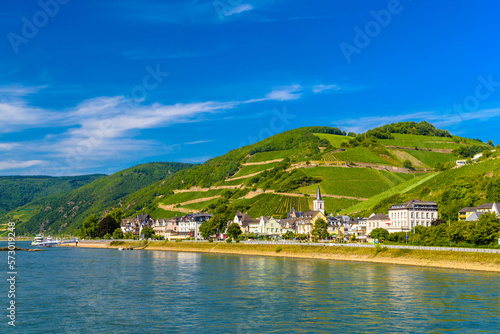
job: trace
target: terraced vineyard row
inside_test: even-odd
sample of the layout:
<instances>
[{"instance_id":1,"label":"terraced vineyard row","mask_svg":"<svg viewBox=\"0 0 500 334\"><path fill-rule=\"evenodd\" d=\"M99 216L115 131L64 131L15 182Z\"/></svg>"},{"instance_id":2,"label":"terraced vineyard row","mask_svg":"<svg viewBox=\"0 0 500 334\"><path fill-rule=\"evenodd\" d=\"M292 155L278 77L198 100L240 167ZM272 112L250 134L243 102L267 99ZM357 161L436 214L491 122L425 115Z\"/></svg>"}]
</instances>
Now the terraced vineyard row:
<instances>
[{"instance_id":1,"label":"terraced vineyard row","mask_svg":"<svg viewBox=\"0 0 500 334\"><path fill-rule=\"evenodd\" d=\"M347 196L364 198L368 198L382 192L387 190L393 186L402 183L403 181L415 177L411 174L397 173L393 173L385 171L378 171L370 169L360 168L341 168L319 167L304 169L304 173L309 176L322 178L323 180L320 184L322 193L332 195ZM302 193L315 193L317 185L306 186L298 189Z\"/></svg>"},{"instance_id":2,"label":"terraced vineyard row","mask_svg":"<svg viewBox=\"0 0 500 334\"><path fill-rule=\"evenodd\" d=\"M282 213L286 212L290 212L292 208L294 208L299 211L308 211L309 209L309 205L308 201L306 197L300 197L282 196L281 200L277 209L277 212Z\"/></svg>"},{"instance_id":3,"label":"terraced vineyard row","mask_svg":"<svg viewBox=\"0 0 500 334\"><path fill-rule=\"evenodd\" d=\"M290 212L292 208L294 208L299 211L308 211L309 209L308 199L305 197L295 197L269 194L258 195L258 200L252 203L252 205L248 213L254 218L261 216L281 216L283 213Z\"/></svg>"}]
</instances>

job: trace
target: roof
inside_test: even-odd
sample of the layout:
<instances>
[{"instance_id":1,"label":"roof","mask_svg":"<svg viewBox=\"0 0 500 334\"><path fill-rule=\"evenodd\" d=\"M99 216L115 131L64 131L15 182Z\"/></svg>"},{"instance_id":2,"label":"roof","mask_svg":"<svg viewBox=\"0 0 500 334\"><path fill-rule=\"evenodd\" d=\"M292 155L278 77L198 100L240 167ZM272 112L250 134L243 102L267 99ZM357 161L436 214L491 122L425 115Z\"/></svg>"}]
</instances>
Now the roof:
<instances>
[{"instance_id":1,"label":"roof","mask_svg":"<svg viewBox=\"0 0 500 334\"><path fill-rule=\"evenodd\" d=\"M322 200L320 190L320 188L318 184L317 189L316 200Z\"/></svg>"},{"instance_id":2,"label":"roof","mask_svg":"<svg viewBox=\"0 0 500 334\"><path fill-rule=\"evenodd\" d=\"M390 219L387 215L380 213L378 213L373 215L368 218L368 220L390 220Z\"/></svg>"},{"instance_id":3,"label":"roof","mask_svg":"<svg viewBox=\"0 0 500 334\"><path fill-rule=\"evenodd\" d=\"M241 222L244 223L249 223L254 221L254 219L246 213L245 213L241 215Z\"/></svg>"},{"instance_id":4,"label":"roof","mask_svg":"<svg viewBox=\"0 0 500 334\"><path fill-rule=\"evenodd\" d=\"M492 208L494 204L495 203L485 203L476 208L479 209L492 209Z\"/></svg>"},{"instance_id":5,"label":"roof","mask_svg":"<svg viewBox=\"0 0 500 334\"><path fill-rule=\"evenodd\" d=\"M477 221L482 214L484 214L484 212L475 212L471 214L466 220L467 221Z\"/></svg>"},{"instance_id":6,"label":"roof","mask_svg":"<svg viewBox=\"0 0 500 334\"><path fill-rule=\"evenodd\" d=\"M474 212L477 210L477 207L466 207L462 208L459 212L459 213Z\"/></svg>"},{"instance_id":7,"label":"roof","mask_svg":"<svg viewBox=\"0 0 500 334\"><path fill-rule=\"evenodd\" d=\"M413 205L418 206L424 206L422 205L429 206L436 206L437 208L437 203L432 201L423 201L416 199L412 199L414 200L410 200L401 204L392 205L389 210L400 209L413 209Z\"/></svg>"},{"instance_id":8,"label":"roof","mask_svg":"<svg viewBox=\"0 0 500 334\"><path fill-rule=\"evenodd\" d=\"M303 213L303 217L313 217L319 213L321 213L321 211L307 211Z\"/></svg>"}]
</instances>

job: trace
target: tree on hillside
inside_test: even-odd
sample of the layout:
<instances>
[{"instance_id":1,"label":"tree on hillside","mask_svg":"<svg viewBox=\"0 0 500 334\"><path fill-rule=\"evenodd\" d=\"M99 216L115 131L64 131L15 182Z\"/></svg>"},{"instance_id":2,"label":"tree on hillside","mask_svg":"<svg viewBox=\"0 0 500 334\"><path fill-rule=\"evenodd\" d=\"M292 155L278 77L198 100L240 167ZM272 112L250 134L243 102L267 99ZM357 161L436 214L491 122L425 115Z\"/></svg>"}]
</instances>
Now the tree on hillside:
<instances>
[{"instance_id":1,"label":"tree on hillside","mask_svg":"<svg viewBox=\"0 0 500 334\"><path fill-rule=\"evenodd\" d=\"M113 238L116 239L123 239L124 237L124 236L123 232L121 228L117 228L113 233Z\"/></svg>"},{"instance_id":2,"label":"tree on hillside","mask_svg":"<svg viewBox=\"0 0 500 334\"><path fill-rule=\"evenodd\" d=\"M412 169L413 166L412 165L411 161L407 159L408 160L404 160L403 163L404 168L411 169Z\"/></svg>"},{"instance_id":3,"label":"tree on hillside","mask_svg":"<svg viewBox=\"0 0 500 334\"><path fill-rule=\"evenodd\" d=\"M124 213L123 213L122 209L118 208L116 208L111 211L111 212L107 214L107 216L111 216L117 223L120 223L122 218L124 217Z\"/></svg>"},{"instance_id":4,"label":"tree on hillside","mask_svg":"<svg viewBox=\"0 0 500 334\"><path fill-rule=\"evenodd\" d=\"M437 220L433 220L431 223L431 226L438 226L442 224L446 224L447 223L446 220L442 219L435 219Z\"/></svg>"},{"instance_id":5,"label":"tree on hillside","mask_svg":"<svg viewBox=\"0 0 500 334\"><path fill-rule=\"evenodd\" d=\"M489 201L496 202L500 202L500 178L492 178L488 184L487 189L487 198Z\"/></svg>"},{"instance_id":6,"label":"tree on hillside","mask_svg":"<svg viewBox=\"0 0 500 334\"><path fill-rule=\"evenodd\" d=\"M495 242L499 236L500 232L500 221L498 217L495 213L483 213L476 222L469 222L467 225L466 232L465 236L466 236L468 242L475 245L486 245L491 244Z\"/></svg>"},{"instance_id":7,"label":"tree on hillside","mask_svg":"<svg viewBox=\"0 0 500 334\"><path fill-rule=\"evenodd\" d=\"M325 220L320 218L319 220L318 218L314 224L314 227L312 231L311 230L312 235L318 239L324 239L328 238L328 224Z\"/></svg>"},{"instance_id":8,"label":"tree on hillside","mask_svg":"<svg viewBox=\"0 0 500 334\"><path fill-rule=\"evenodd\" d=\"M492 140L488 140L487 144L493 147L495 146L493 141Z\"/></svg>"},{"instance_id":9,"label":"tree on hillside","mask_svg":"<svg viewBox=\"0 0 500 334\"><path fill-rule=\"evenodd\" d=\"M106 234L110 234L114 232L116 229L120 227L120 225L116 222L114 218L110 216L107 216L104 218L99 222L97 235L98 237L102 237Z\"/></svg>"},{"instance_id":10,"label":"tree on hillside","mask_svg":"<svg viewBox=\"0 0 500 334\"><path fill-rule=\"evenodd\" d=\"M236 223L232 223L227 229L227 236L234 239L238 238L242 233L240 226Z\"/></svg>"},{"instance_id":11,"label":"tree on hillside","mask_svg":"<svg viewBox=\"0 0 500 334\"><path fill-rule=\"evenodd\" d=\"M94 214L86 218L86 219L83 223L81 231L81 236L84 237L93 238L97 237L99 224L97 216Z\"/></svg>"},{"instance_id":12,"label":"tree on hillside","mask_svg":"<svg viewBox=\"0 0 500 334\"><path fill-rule=\"evenodd\" d=\"M200 227L200 234L204 239L208 239L212 235L216 234L219 230L219 232L223 231L225 225L228 220L227 217L227 213L221 208L217 208L216 212L212 218L208 221L202 223Z\"/></svg>"},{"instance_id":13,"label":"tree on hillside","mask_svg":"<svg viewBox=\"0 0 500 334\"><path fill-rule=\"evenodd\" d=\"M148 239L152 237L155 233L152 227L146 227L141 230L141 234L143 234L145 239Z\"/></svg>"},{"instance_id":14,"label":"tree on hillside","mask_svg":"<svg viewBox=\"0 0 500 334\"><path fill-rule=\"evenodd\" d=\"M370 236L373 239L385 240L388 239L389 235L389 233L386 229L382 228L377 228L371 231Z\"/></svg>"}]
</instances>

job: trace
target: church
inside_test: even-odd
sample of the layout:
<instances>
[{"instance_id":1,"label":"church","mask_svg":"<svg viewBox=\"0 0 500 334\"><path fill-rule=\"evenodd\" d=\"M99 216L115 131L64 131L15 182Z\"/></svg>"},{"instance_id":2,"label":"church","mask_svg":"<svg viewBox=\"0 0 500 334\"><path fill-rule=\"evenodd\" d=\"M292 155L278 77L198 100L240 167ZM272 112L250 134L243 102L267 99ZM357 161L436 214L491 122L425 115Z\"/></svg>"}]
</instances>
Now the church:
<instances>
[{"instance_id":1,"label":"church","mask_svg":"<svg viewBox=\"0 0 500 334\"><path fill-rule=\"evenodd\" d=\"M315 200L313 202L313 211L320 211L324 216L325 212L325 203L323 199L322 201L321 195L320 188L318 184L317 191L317 192Z\"/></svg>"}]
</instances>

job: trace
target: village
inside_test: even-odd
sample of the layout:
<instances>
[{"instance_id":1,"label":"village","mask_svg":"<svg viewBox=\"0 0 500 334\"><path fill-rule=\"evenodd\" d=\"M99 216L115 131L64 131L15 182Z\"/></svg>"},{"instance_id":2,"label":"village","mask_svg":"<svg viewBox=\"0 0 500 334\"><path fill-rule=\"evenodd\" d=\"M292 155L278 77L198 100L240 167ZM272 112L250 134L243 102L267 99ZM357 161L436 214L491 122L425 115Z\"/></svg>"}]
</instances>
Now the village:
<instances>
[{"instance_id":1,"label":"village","mask_svg":"<svg viewBox=\"0 0 500 334\"><path fill-rule=\"evenodd\" d=\"M325 204L318 185L316 196L313 202L313 210L304 212L293 209L288 213L286 218L277 218L265 216L254 218L246 213L237 212L233 220L228 221L224 230L218 230L213 237L218 240L228 239L228 228L235 223L239 228L242 235L252 239L278 240L283 238L305 240L313 240L313 230L317 221L322 220L327 224L328 239L337 242L377 242L371 235L373 230L382 228L391 233L411 231L416 226L430 227L432 223L440 218L438 206L436 202L415 199L399 204L392 205L388 210L388 214L374 213L367 217L352 217L344 215L325 215ZM121 228L124 234L131 233L140 238L142 229L148 227L153 229L156 236L166 240L204 240L200 228L203 223L209 221L214 215L210 213L191 213L184 216L167 219L154 219L148 214L139 215L134 218L121 219ZM460 210L458 214L458 221L477 221L481 215L487 212L494 213L500 217L500 203L488 203L475 207L467 207Z\"/></svg>"}]
</instances>

